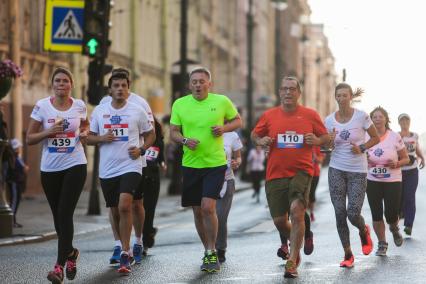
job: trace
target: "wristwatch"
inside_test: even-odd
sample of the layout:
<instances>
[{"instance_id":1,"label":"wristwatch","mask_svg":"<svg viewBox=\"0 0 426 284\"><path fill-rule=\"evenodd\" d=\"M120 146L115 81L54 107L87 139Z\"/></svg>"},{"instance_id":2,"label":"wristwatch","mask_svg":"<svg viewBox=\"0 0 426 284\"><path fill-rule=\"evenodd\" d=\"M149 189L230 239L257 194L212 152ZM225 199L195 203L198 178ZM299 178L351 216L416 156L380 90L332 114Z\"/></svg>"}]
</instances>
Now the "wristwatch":
<instances>
[{"instance_id":1,"label":"wristwatch","mask_svg":"<svg viewBox=\"0 0 426 284\"><path fill-rule=\"evenodd\" d=\"M139 148L140 152L140 156L144 156L146 152L146 150L142 147Z\"/></svg>"},{"instance_id":2,"label":"wristwatch","mask_svg":"<svg viewBox=\"0 0 426 284\"><path fill-rule=\"evenodd\" d=\"M188 140L187 138L183 138L182 143L181 141L182 145L186 145L186 144Z\"/></svg>"},{"instance_id":3,"label":"wristwatch","mask_svg":"<svg viewBox=\"0 0 426 284\"><path fill-rule=\"evenodd\" d=\"M359 147L362 153L365 153L366 149L367 151L365 144L361 144L360 146L359 144Z\"/></svg>"}]
</instances>

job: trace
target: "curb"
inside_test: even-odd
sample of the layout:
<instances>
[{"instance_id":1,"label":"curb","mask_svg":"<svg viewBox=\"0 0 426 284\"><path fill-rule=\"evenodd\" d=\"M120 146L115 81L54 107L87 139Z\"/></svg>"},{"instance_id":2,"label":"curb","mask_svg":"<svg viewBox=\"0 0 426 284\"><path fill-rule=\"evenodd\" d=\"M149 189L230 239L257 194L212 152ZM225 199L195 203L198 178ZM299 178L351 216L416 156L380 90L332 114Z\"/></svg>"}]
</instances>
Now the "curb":
<instances>
[{"instance_id":1,"label":"curb","mask_svg":"<svg viewBox=\"0 0 426 284\"><path fill-rule=\"evenodd\" d=\"M24 244L28 244L42 242L58 238L55 231L51 231L40 235L27 236L19 237L12 237L11 239L3 241L2 242L0 238L0 247L3 247ZM106 229L110 228L110 224L104 225L94 229L90 230L83 230L75 233L74 236L87 234L92 233ZM236 193L247 190L252 188L249 185L238 188L236 191ZM176 210L179 212L183 212L189 209L189 207L183 208L179 206ZM165 217L170 215L174 213L170 211L171 212L164 212L158 216Z\"/></svg>"}]
</instances>

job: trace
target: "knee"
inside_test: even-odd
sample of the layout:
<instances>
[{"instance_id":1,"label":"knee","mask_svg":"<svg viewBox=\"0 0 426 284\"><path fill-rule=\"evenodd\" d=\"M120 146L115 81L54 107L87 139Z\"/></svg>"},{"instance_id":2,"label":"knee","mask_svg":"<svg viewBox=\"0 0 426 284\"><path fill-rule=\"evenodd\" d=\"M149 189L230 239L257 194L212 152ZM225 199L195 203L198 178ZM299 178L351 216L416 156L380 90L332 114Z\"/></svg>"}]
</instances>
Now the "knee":
<instances>
[{"instance_id":1,"label":"knee","mask_svg":"<svg viewBox=\"0 0 426 284\"><path fill-rule=\"evenodd\" d=\"M360 215L355 213L349 213L348 216L348 218L352 225L353 223L353 225L357 224L359 219Z\"/></svg>"},{"instance_id":2,"label":"knee","mask_svg":"<svg viewBox=\"0 0 426 284\"><path fill-rule=\"evenodd\" d=\"M137 200L139 201L133 201L132 206L134 212L139 212L143 210L144 210L143 204L141 200Z\"/></svg>"},{"instance_id":3,"label":"knee","mask_svg":"<svg viewBox=\"0 0 426 284\"><path fill-rule=\"evenodd\" d=\"M132 205L130 204L120 204L118 208L119 214L120 215L127 215L132 213Z\"/></svg>"},{"instance_id":4,"label":"knee","mask_svg":"<svg viewBox=\"0 0 426 284\"><path fill-rule=\"evenodd\" d=\"M207 215L211 215L215 214L216 210L215 206L212 206L214 205L207 203L209 204L202 204L201 209L202 215L207 216Z\"/></svg>"},{"instance_id":5,"label":"knee","mask_svg":"<svg viewBox=\"0 0 426 284\"><path fill-rule=\"evenodd\" d=\"M301 201L297 200L296 200L292 202L290 210L290 216L292 223L297 223L304 222L305 212L305 208Z\"/></svg>"}]
</instances>

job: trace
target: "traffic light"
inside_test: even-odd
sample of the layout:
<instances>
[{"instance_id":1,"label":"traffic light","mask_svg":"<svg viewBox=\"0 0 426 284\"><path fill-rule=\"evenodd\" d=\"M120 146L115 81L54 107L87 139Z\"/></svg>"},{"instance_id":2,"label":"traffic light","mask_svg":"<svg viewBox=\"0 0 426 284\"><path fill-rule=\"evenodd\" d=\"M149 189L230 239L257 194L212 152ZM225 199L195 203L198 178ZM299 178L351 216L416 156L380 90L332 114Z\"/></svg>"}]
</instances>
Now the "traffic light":
<instances>
[{"instance_id":1,"label":"traffic light","mask_svg":"<svg viewBox=\"0 0 426 284\"><path fill-rule=\"evenodd\" d=\"M103 60L95 59L89 63L88 70L89 79L87 93L88 98L88 102L92 105L98 105L104 95L105 96L107 93L108 88L104 86L104 76L112 71L113 66L108 64L104 64Z\"/></svg>"},{"instance_id":2,"label":"traffic light","mask_svg":"<svg viewBox=\"0 0 426 284\"><path fill-rule=\"evenodd\" d=\"M82 54L95 58L107 58L108 49L110 42L108 38L109 30L109 17L111 5L110 0L85 0L84 13L83 35L82 48Z\"/></svg>"}]
</instances>

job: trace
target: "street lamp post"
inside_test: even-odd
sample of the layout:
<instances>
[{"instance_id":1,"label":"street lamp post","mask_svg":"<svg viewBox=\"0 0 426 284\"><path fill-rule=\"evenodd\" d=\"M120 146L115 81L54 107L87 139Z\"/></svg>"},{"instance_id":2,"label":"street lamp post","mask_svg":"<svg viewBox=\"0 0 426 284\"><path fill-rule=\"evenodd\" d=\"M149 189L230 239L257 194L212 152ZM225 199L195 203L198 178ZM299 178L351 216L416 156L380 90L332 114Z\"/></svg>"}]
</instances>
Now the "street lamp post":
<instances>
[{"instance_id":1,"label":"street lamp post","mask_svg":"<svg viewBox=\"0 0 426 284\"><path fill-rule=\"evenodd\" d=\"M247 128L249 131L252 129L253 121L253 76L252 72L253 66L253 31L254 27L253 20L253 0L249 0L249 7L247 15L247 60L248 64L247 87L246 100L247 112Z\"/></svg>"},{"instance_id":2,"label":"street lamp post","mask_svg":"<svg viewBox=\"0 0 426 284\"><path fill-rule=\"evenodd\" d=\"M275 11L275 90L277 98L276 103L277 105L280 104L279 94L278 90L280 86L281 77L283 76L281 67L282 63L281 54L281 32L282 34L281 25L281 15L284 10L288 7L286 0L272 0Z\"/></svg>"}]
</instances>

